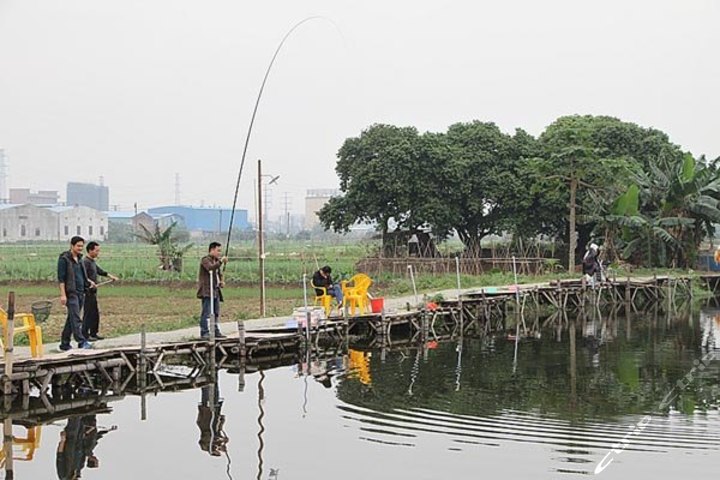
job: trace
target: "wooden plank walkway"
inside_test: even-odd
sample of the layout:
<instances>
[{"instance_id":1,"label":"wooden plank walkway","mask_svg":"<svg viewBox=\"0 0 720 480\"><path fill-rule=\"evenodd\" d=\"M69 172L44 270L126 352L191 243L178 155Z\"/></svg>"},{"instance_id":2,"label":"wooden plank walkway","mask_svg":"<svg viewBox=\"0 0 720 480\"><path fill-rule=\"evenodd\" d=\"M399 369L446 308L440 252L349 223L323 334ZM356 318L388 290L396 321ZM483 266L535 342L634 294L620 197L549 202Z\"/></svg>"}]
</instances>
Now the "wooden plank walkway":
<instances>
[{"instance_id":1,"label":"wooden plank walkway","mask_svg":"<svg viewBox=\"0 0 720 480\"><path fill-rule=\"evenodd\" d=\"M569 310L608 305L614 308L621 304L636 310L651 302L672 307L676 296L692 297L692 278L656 276L609 281L592 287L581 281L568 280L515 287L488 288L464 294L458 298L410 311L372 313L349 317L335 317L312 327L309 339L305 331L295 326L275 327L245 333L240 323L238 332L212 343L200 340L88 350L79 350L47 355L40 359L23 358L14 362L11 376L3 375L0 381L11 393L0 404L0 414L33 407L40 416L42 408L52 413L54 400L64 401L63 389L83 388L120 397L127 394L139 395L171 389L194 388L212 380L218 369L228 369L239 374L241 385L244 373L273 365L293 363L306 351L320 351L320 345L344 345L346 349L354 338L362 348L388 348L433 340L440 341L454 338L460 335L479 336L506 329L508 317L513 317L524 324L525 308L550 308L563 314ZM712 292L717 292L720 274L695 277L707 283ZM403 334L398 340L397 333Z\"/></svg>"}]
</instances>

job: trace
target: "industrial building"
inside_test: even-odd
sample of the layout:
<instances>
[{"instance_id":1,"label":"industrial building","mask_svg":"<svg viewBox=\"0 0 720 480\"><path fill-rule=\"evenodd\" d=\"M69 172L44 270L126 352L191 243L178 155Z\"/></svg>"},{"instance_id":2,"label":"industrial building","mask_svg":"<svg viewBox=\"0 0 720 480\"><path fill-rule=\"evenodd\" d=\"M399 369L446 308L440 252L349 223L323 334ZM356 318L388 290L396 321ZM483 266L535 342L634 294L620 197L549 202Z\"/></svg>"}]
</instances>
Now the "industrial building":
<instances>
[{"instance_id":1,"label":"industrial building","mask_svg":"<svg viewBox=\"0 0 720 480\"><path fill-rule=\"evenodd\" d=\"M18 205L23 204L46 205L57 205L59 202L59 195L57 191L41 190L37 192L33 192L28 188L11 188L9 191L9 203Z\"/></svg>"},{"instance_id":2,"label":"industrial building","mask_svg":"<svg viewBox=\"0 0 720 480\"><path fill-rule=\"evenodd\" d=\"M66 204L74 206L86 206L101 211L109 211L109 190L107 186L75 182L69 182L67 185L67 191Z\"/></svg>"},{"instance_id":3,"label":"industrial building","mask_svg":"<svg viewBox=\"0 0 720 480\"><path fill-rule=\"evenodd\" d=\"M339 195L340 191L336 189L311 189L306 191L305 204L305 211L304 228L307 230L311 230L319 225L320 221L317 214L324 205L332 198Z\"/></svg>"},{"instance_id":4,"label":"industrial building","mask_svg":"<svg viewBox=\"0 0 720 480\"><path fill-rule=\"evenodd\" d=\"M222 208L179 206L165 206L163 207L149 208L148 213L155 218L160 218L165 215L173 215L173 221L180 217L184 222L184 226L192 233L219 233L228 231L231 214L231 210ZM233 230L242 230L250 228L248 221L248 214L247 210L241 209L236 209L233 224Z\"/></svg>"},{"instance_id":5,"label":"industrial building","mask_svg":"<svg viewBox=\"0 0 720 480\"><path fill-rule=\"evenodd\" d=\"M42 207L30 204L5 204L0 206L0 243L56 241L65 241L75 235L82 235L85 239L106 240L108 226L106 214L87 207Z\"/></svg>"}]
</instances>

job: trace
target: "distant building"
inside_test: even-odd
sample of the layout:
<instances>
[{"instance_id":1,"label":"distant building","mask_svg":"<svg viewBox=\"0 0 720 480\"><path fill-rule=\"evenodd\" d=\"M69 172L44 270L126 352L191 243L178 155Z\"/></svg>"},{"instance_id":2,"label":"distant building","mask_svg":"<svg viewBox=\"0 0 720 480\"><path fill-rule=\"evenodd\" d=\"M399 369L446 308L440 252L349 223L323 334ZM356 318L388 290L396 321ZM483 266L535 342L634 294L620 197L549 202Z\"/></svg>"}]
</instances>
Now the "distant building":
<instances>
[{"instance_id":1,"label":"distant building","mask_svg":"<svg viewBox=\"0 0 720 480\"><path fill-rule=\"evenodd\" d=\"M54 241L58 239L57 216L50 210L29 204L20 205L12 204L4 204L0 206L0 242L4 243L38 241Z\"/></svg>"},{"instance_id":2,"label":"distant building","mask_svg":"<svg viewBox=\"0 0 720 480\"><path fill-rule=\"evenodd\" d=\"M66 204L72 206L85 206L102 211L109 211L109 190L107 186L75 182L69 182L67 185L67 197Z\"/></svg>"},{"instance_id":3,"label":"distant building","mask_svg":"<svg viewBox=\"0 0 720 480\"><path fill-rule=\"evenodd\" d=\"M103 240L107 238L107 215L103 213L87 207L42 207L30 204L5 204L0 206L0 243L46 241L65 241L76 235L80 235L87 239Z\"/></svg>"},{"instance_id":4,"label":"distant building","mask_svg":"<svg viewBox=\"0 0 720 480\"><path fill-rule=\"evenodd\" d=\"M306 191L305 204L305 211L304 228L307 230L311 230L319 225L320 221L317 215L321 208L328 202L330 198L340 195L340 191L336 189L311 189Z\"/></svg>"},{"instance_id":5,"label":"distant building","mask_svg":"<svg viewBox=\"0 0 720 480\"><path fill-rule=\"evenodd\" d=\"M228 232L231 213L231 209L215 208L180 206L166 206L162 207L150 208L147 212L155 218L160 218L165 215L173 215L175 219L182 218L184 221L184 225L190 232L199 233L213 233ZM236 209L233 224L233 230L244 230L250 228L248 221L248 214L247 210L241 209Z\"/></svg>"},{"instance_id":6,"label":"distant building","mask_svg":"<svg viewBox=\"0 0 720 480\"><path fill-rule=\"evenodd\" d=\"M87 240L106 240L108 233L108 217L106 213L97 210L86 206L55 206L47 209L57 214L57 226L58 232L57 239L62 240L69 239L73 236L78 235Z\"/></svg>"},{"instance_id":7,"label":"distant building","mask_svg":"<svg viewBox=\"0 0 720 480\"><path fill-rule=\"evenodd\" d=\"M59 202L59 195L57 191L41 190L37 192L33 192L28 188L11 188L9 191L9 204L23 204L46 205L57 205Z\"/></svg>"}]
</instances>

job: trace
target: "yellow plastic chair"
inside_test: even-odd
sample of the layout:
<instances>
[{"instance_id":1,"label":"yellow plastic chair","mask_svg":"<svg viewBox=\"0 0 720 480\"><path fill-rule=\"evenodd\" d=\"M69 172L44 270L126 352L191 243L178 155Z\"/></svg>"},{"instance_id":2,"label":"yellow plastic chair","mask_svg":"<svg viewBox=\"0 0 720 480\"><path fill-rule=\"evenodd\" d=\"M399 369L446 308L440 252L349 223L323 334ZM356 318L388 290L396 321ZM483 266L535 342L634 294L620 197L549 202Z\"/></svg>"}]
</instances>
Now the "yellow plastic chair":
<instances>
[{"instance_id":1,"label":"yellow plastic chair","mask_svg":"<svg viewBox=\"0 0 720 480\"><path fill-rule=\"evenodd\" d=\"M26 437L17 437L13 435L12 444L13 442L13 447L20 447L18 448L14 448L14 453L17 449L22 456L13 456L13 460L26 461L33 461L35 451L39 448L41 439L41 426L34 426L32 427L25 427L27 431ZM0 450L0 468L4 468L6 460L4 448Z\"/></svg>"},{"instance_id":2,"label":"yellow plastic chair","mask_svg":"<svg viewBox=\"0 0 720 480\"><path fill-rule=\"evenodd\" d=\"M311 288L323 291L322 295L315 295L314 300L314 306L322 306L325 311L326 316L329 317L332 310L332 296L327 293L327 287L317 287L311 282Z\"/></svg>"},{"instance_id":3,"label":"yellow plastic chair","mask_svg":"<svg viewBox=\"0 0 720 480\"><path fill-rule=\"evenodd\" d=\"M361 314L369 310L369 303L368 290L372 284L372 280L367 274L355 274L349 281L344 281L341 283L343 292L343 307L349 307L354 316L357 308Z\"/></svg>"},{"instance_id":4,"label":"yellow plastic chair","mask_svg":"<svg viewBox=\"0 0 720 480\"><path fill-rule=\"evenodd\" d=\"M16 313L14 317L14 335L17 335L26 333L29 339L30 343L31 354L33 358L38 358L42 356L43 352L42 330L40 326L36 324L34 315L26 313ZM8 321L7 312L0 308L0 321L2 324L2 330L3 334L0 338L0 346L4 349L3 339L7 330L7 323Z\"/></svg>"},{"instance_id":5,"label":"yellow plastic chair","mask_svg":"<svg viewBox=\"0 0 720 480\"><path fill-rule=\"evenodd\" d=\"M361 383L368 386L372 385L372 380L370 368L369 353L362 352L357 350L349 349L348 355L349 357L349 364L351 372L350 378L358 378Z\"/></svg>"}]
</instances>

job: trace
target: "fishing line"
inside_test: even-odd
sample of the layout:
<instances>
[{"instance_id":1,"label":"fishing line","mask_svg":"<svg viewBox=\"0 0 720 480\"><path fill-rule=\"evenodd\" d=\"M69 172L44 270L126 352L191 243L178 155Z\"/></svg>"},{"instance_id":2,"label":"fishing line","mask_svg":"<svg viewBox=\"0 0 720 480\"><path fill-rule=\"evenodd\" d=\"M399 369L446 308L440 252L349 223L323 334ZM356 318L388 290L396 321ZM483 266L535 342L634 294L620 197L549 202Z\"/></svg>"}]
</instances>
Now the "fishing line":
<instances>
[{"instance_id":1,"label":"fishing line","mask_svg":"<svg viewBox=\"0 0 720 480\"><path fill-rule=\"evenodd\" d=\"M329 22L338 30L342 39L342 34L336 24L328 18L323 16L310 16L296 23L284 36L277 47L265 72L252 113L242 153L240 166L235 187L234 196L230 219L226 244L226 252L229 252L232 230L243 169L245 164L248 147L260 102L270 73L275 62L284 44L296 29L302 25L313 20L323 19ZM224 265L223 270L227 267Z\"/></svg>"}]
</instances>

